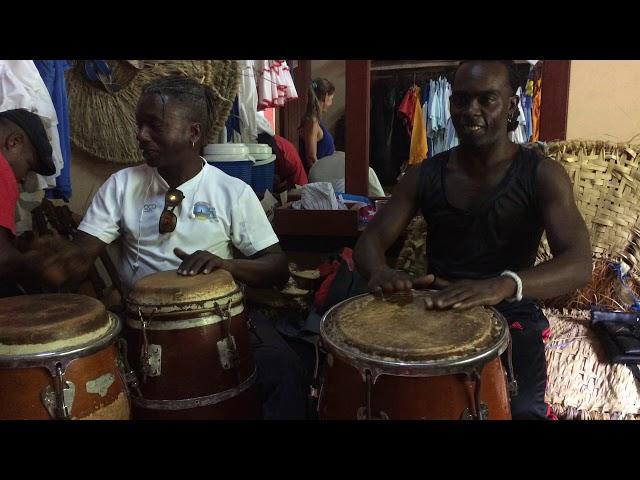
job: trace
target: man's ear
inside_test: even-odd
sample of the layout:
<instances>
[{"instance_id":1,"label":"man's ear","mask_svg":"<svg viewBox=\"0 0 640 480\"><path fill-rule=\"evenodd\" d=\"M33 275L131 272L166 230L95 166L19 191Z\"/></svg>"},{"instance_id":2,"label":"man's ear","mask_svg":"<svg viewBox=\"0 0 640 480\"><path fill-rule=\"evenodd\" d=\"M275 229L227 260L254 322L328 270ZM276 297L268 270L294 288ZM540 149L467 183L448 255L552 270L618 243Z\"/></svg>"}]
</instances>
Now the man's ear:
<instances>
[{"instance_id":1,"label":"man's ear","mask_svg":"<svg viewBox=\"0 0 640 480\"><path fill-rule=\"evenodd\" d=\"M198 143L200 140L202 136L202 131L201 124L199 123L192 123L191 126L191 134L192 142Z\"/></svg>"},{"instance_id":2,"label":"man's ear","mask_svg":"<svg viewBox=\"0 0 640 480\"><path fill-rule=\"evenodd\" d=\"M18 151L25 147L26 140L25 135L20 132L12 132L7 136L5 140L5 144L6 148L10 151Z\"/></svg>"}]
</instances>

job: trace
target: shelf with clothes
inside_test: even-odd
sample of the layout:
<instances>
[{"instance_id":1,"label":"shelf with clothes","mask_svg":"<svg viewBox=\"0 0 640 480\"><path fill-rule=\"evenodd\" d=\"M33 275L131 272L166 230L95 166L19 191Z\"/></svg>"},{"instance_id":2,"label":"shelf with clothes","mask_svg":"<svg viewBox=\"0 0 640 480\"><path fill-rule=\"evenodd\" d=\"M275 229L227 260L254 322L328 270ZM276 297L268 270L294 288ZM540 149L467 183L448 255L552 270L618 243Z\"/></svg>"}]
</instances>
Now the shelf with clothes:
<instances>
[{"instance_id":1,"label":"shelf with clothes","mask_svg":"<svg viewBox=\"0 0 640 480\"><path fill-rule=\"evenodd\" d=\"M448 97L451 93L452 76L460 61L454 60L417 61L373 61L371 69L370 164L386 186L393 185L406 166L419 163L423 160L457 145L457 136L450 118ZM524 94L527 79L533 69L528 60L515 60L521 83L518 93L521 97L520 123L512 136L513 141L520 143L539 139L533 133L540 130L532 126L532 117L539 121L539 99L541 95L539 81L537 111L535 97L526 99ZM417 117L421 122L413 122Z\"/></svg>"}]
</instances>

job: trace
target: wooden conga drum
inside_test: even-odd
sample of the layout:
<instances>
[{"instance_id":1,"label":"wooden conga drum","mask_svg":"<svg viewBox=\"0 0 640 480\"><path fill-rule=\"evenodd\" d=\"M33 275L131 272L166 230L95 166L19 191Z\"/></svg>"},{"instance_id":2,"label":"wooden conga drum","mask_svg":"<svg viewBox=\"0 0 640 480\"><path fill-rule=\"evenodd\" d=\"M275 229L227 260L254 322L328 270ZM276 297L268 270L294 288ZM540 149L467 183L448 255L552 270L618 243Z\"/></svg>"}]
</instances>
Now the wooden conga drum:
<instances>
[{"instance_id":1,"label":"wooden conga drum","mask_svg":"<svg viewBox=\"0 0 640 480\"><path fill-rule=\"evenodd\" d=\"M425 292L414 291L412 297L398 296L385 300L366 294L347 299L328 310L321 320L320 332L322 345L328 350L318 405L320 419L511 419L507 377L500 356L509 346L510 338L507 323L499 313L492 308L478 307L460 311L435 311L426 309L424 303Z\"/></svg>"},{"instance_id":2,"label":"wooden conga drum","mask_svg":"<svg viewBox=\"0 0 640 480\"><path fill-rule=\"evenodd\" d=\"M132 391L133 419L251 419L260 417L255 387L256 372L249 340L249 325L244 309L242 292L230 274L224 270L216 270L208 275L180 276L175 269L149 275L138 281L127 299L126 337L129 363L137 378L137 385Z\"/></svg>"},{"instance_id":3,"label":"wooden conga drum","mask_svg":"<svg viewBox=\"0 0 640 480\"><path fill-rule=\"evenodd\" d=\"M130 406L126 386L121 374L118 351L115 343L122 326L118 317L106 311L104 305L94 298L75 294L46 294L42 295L27 295L0 299L0 419L108 419L125 420L130 418Z\"/></svg>"}]
</instances>

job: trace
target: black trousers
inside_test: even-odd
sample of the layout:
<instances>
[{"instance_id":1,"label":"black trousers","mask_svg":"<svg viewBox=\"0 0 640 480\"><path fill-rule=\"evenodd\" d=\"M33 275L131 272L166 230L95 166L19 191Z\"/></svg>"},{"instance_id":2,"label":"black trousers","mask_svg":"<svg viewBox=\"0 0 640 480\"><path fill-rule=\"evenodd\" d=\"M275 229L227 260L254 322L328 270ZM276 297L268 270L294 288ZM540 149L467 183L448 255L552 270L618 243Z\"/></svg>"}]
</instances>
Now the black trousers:
<instances>
[{"instance_id":1,"label":"black trousers","mask_svg":"<svg viewBox=\"0 0 640 480\"><path fill-rule=\"evenodd\" d=\"M259 398L262 405L263 420L302 420L307 418L307 397L309 385L305 377L305 370L299 357L276 330L271 320L256 311L248 313L256 328L250 335L250 339L257 371L257 385Z\"/></svg>"},{"instance_id":2,"label":"black trousers","mask_svg":"<svg viewBox=\"0 0 640 480\"><path fill-rule=\"evenodd\" d=\"M541 310L534 303L525 301L517 304L500 304L495 307L504 315L509 326L512 344L512 358L515 378L518 385L518 394L511 399L512 418L515 420L550 419L554 418L549 405L544 402L547 378L547 372L543 336L548 331L549 323Z\"/></svg>"}]
</instances>

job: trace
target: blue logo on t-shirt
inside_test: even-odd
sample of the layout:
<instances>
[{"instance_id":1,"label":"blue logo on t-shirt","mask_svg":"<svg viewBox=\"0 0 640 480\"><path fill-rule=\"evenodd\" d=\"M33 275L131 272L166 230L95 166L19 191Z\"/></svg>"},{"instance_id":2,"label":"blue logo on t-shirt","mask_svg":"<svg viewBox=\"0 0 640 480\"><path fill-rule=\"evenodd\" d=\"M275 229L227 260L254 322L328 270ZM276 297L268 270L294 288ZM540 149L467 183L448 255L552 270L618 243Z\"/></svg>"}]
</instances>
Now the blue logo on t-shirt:
<instances>
[{"instance_id":1,"label":"blue logo on t-shirt","mask_svg":"<svg viewBox=\"0 0 640 480\"><path fill-rule=\"evenodd\" d=\"M217 218L215 208L211 206L205 202L196 202L193 208L193 213L197 219L202 220L214 220Z\"/></svg>"}]
</instances>

